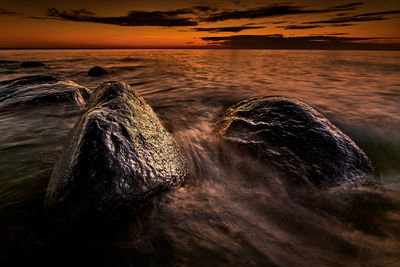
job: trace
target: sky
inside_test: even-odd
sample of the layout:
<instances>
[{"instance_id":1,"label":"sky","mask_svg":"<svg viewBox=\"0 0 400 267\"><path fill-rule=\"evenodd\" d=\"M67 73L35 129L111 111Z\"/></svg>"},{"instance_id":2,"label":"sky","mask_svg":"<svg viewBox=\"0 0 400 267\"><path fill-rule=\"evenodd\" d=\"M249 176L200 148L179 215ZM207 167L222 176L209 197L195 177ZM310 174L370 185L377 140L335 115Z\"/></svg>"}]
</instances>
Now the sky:
<instances>
[{"instance_id":1,"label":"sky","mask_svg":"<svg viewBox=\"0 0 400 267\"><path fill-rule=\"evenodd\" d=\"M281 49L355 49L400 50L400 0L380 0L350 1L346 0L326 1L319 0L283 1L239 0L235 1L159 0L145 0L141 1L129 0L71 0L67 1L51 0L0 0L0 48L258 48Z\"/></svg>"}]
</instances>

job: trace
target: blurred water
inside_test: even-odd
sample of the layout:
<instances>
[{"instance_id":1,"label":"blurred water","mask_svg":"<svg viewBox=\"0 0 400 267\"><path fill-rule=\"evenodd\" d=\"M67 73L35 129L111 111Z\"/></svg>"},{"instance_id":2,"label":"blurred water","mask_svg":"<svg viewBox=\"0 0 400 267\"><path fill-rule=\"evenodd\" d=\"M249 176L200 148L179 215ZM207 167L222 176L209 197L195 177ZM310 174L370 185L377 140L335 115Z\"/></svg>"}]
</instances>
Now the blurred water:
<instances>
[{"instance_id":1,"label":"blurred water","mask_svg":"<svg viewBox=\"0 0 400 267\"><path fill-rule=\"evenodd\" d=\"M54 247L42 221L42 204L48 180L69 130L75 123L78 115L63 105L0 112L0 209L2 245L1 257L7 262L15 263L36 261L49 264L58 257L65 257L90 266L95 264L134 266L138 265L221 266L311 266L396 266L400 260L400 103L400 52L332 51L211 50L10 50L0 52L0 81L32 74L49 74L70 79L93 90L104 81L113 80L126 82L134 86L157 113L168 130L174 135L189 161L191 176L184 187L155 201L150 212L135 220L128 228L129 233L104 243L89 239L80 246L76 244ZM376 201L369 204L373 214L379 213L379 221L365 221L368 229L340 220L329 211L325 213L290 194L279 176L242 155L237 155L234 151L217 149L213 129L218 118L227 107L241 99L263 95L282 95L297 98L315 107L354 140L374 162L381 174L383 185L381 189L358 189L376 196ZM95 78L87 75L87 71L96 64L110 70L110 75ZM32 60L42 61L47 68L20 68L20 62Z\"/></svg>"}]
</instances>

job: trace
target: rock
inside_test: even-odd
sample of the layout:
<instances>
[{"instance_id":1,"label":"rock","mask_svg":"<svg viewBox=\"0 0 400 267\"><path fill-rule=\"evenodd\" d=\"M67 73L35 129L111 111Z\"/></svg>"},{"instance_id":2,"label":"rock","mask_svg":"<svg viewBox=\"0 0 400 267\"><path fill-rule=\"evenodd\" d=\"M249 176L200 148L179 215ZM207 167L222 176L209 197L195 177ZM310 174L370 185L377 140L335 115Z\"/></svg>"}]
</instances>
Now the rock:
<instances>
[{"instance_id":1,"label":"rock","mask_svg":"<svg viewBox=\"0 0 400 267\"><path fill-rule=\"evenodd\" d=\"M41 62L35 61L29 61L21 63L21 67L25 68L38 67L45 67L45 64Z\"/></svg>"},{"instance_id":2,"label":"rock","mask_svg":"<svg viewBox=\"0 0 400 267\"><path fill-rule=\"evenodd\" d=\"M94 66L96 67L91 68L88 73L89 76L100 76L109 74L109 72L105 69L99 66Z\"/></svg>"},{"instance_id":3,"label":"rock","mask_svg":"<svg viewBox=\"0 0 400 267\"><path fill-rule=\"evenodd\" d=\"M80 107L84 107L88 98L89 98L91 93L89 89L77 84L72 81L52 76L35 75L33 76L26 76L11 80L1 81L0 84L0 109L15 106L20 107L35 104L40 104L47 105L50 103L57 103L61 102L75 104Z\"/></svg>"},{"instance_id":4,"label":"rock","mask_svg":"<svg viewBox=\"0 0 400 267\"><path fill-rule=\"evenodd\" d=\"M292 182L296 184L306 184L319 187L323 187L342 184L346 182L350 185L369 185L379 183L379 175L366 155L353 141L313 108L304 103L285 97L256 97L236 104L229 108L220 123L219 131L221 138L231 144L236 144L239 148L254 154L262 161L272 166L281 172Z\"/></svg>"},{"instance_id":5,"label":"rock","mask_svg":"<svg viewBox=\"0 0 400 267\"><path fill-rule=\"evenodd\" d=\"M0 64L12 64L19 63L17 61L9 60L0 60Z\"/></svg>"},{"instance_id":6,"label":"rock","mask_svg":"<svg viewBox=\"0 0 400 267\"><path fill-rule=\"evenodd\" d=\"M150 106L126 83L108 82L101 85L90 99L87 112L83 114L75 126L59 161L54 170L49 183L45 203L46 209L58 226L65 220L82 222L82 218L113 218L130 212L159 191L166 190L181 184L188 172L184 158L171 136L167 133Z\"/></svg>"}]
</instances>

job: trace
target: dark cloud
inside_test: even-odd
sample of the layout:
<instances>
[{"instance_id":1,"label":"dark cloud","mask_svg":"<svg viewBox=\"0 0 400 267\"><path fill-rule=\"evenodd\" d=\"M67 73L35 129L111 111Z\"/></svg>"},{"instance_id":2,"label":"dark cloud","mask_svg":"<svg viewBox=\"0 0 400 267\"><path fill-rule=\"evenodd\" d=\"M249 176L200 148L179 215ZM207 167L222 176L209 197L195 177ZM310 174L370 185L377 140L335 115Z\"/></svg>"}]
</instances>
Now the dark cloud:
<instances>
[{"instance_id":1,"label":"dark cloud","mask_svg":"<svg viewBox=\"0 0 400 267\"><path fill-rule=\"evenodd\" d=\"M338 23L340 24L324 25L303 25L305 24L299 25L292 25L278 26L275 28L282 28L286 30L296 30L317 28L321 28L330 26L337 27L343 27L352 26L355 24L343 23Z\"/></svg>"},{"instance_id":2,"label":"dark cloud","mask_svg":"<svg viewBox=\"0 0 400 267\"><path fill-rule=\"evenodd\" d=\"M400 44L385 44L373 43L377 40L382 38L372 38L344 37L329 35L321 35L297 37L286 37L279 35L239 35L219 37L203 37L202 40L207 41L212 45L220 44L219 45L224 48L239 49L325 49L336 50L340 49L357 50L400 50Z\"/></svg>"},{"instance_id":3,"label":"dark cloud","mask_svg":"<svg viewBox=\"0 0 400 267\"><path fill-rule=\"evenodd\" d=\"M323 27L325 26L315 25L289 25L285 26L280 26L276 28L282 28L286 30L300 29L304 29L319 28Z\"/></svg>"},{"instance_id":4,"label":"dark cloud","mask_svg":"<svg viewBox=\"0 0 400 267\"><path fill-rule=\"evenodd\" d=\"M252 9L242 10L224 11L212 14L208 17L202 20L209 22L215 22L227 20L232 19L252 19L272 17L301 14L316 13L323 13L328 12L341 11L354 10L358 6L354 4L350 5L346 5L333 7L326 9L306 9L302 7L298 6L288 5L274 5Z\"/></svg>"},{"instance_id":5,"label":"dark cloud","mask_svg":"<svg viewBox=\"0 0 400 267\"><path fill-rule=\"evenodd\" d=\"M21 13L14 11L8 9L0 8L0 15L4 15L15 16L21 15Z\"/></svg>"},{"instance_id":6,"label":"dark cloud","mask_svg":"<svg viewBox=\"0 0 400 267\"><path fill-rule=\"evenodd\" d=\"M200 32L210 32L214 33L219 32L236 32L234 33L240 32L246 30L254 29L258 29L265 28L264 26L235 26L233 27L224 27L206 28L193 28L192 30Z\"/></svg>"},{"instance_id":7,"label":"dark cloud","mask_svg":"<svg viewBox=\"0 0 400 267\"><path fill-rule=\"evenodd\" d=\"M353 8L357 6L365 4L362 2L353 2L355 3L350 3L342 5L333 6L332 8L336 9L340 9Z\"/></svg>"},{"instance_id":8,"label":"dark cloud","mask_svg":"<svg viewBox=\"0 0 400 267\"><path fill-rule=\"evenodd\" d=\"M54 8L48 8L46 14L48 18L79 22L87 22L118 25L123 26L163 26L167 27L182 26L196 26L198 22L186 17L182 17L182 15L187 15L192 13L192 10L184 9L180 9L168 11L130 11L126 16L106 17L97 16L93 13L84 9L63 11L60 11Z\"/></svg>"},{"instance_id":9,"label":"dark cloud","mask_svg":"<svg viewBox=\"0 0 400 267\"><path fill-rule=\"evenodd\" d=\"M276 22L272 22L272 24L281 24L289 22L287 21L274 21Z\"/></svg>"},{"instance_id":10,"label":"dark cloud","mask_svg":"<svg viewBox=\"0 0 400 267\"><path fill-rule=\"evenodd\" d=\"M338 33L334 32L336 33L325 33L322 35L327 36L338 36L347 35L350 33ZM321 36L321 34L312 34L309 36Z\"/></svg>"},{"instance_id":11,"label":"dark cloud","mask_svg":"<svg viewBox=\"0 0 400 267\"><path fill-rule=\"evenodd\" d=\"M89 16L96 15L95 13L87 10L83 8L81 9L73 10L69 10L69 14L77 16Z\"/></svg>"},{"instance_id":12,"label":"dark cloud","mask_svg":"<svg viewBox=\"0 0 400 267\"><path fill-rule=\"evenodd\" d=\"M391 11L377 12L371 13L367 13L350 16L340 16L330 19L317 21L307 22L307 24L335 24L342 23L355 22L376 21L384 20L388 19L386 15L400 14L400 10L393 10Z\"/></svg>"},{"instance_id":13,"label":"dark cloud","mask_svg":"<svg viewBox=\"0 0 400 267\"><path fill-rule=\"evenodd\" d=\"M346 23L343 23L339 24L334 24L331 26L337 27L341 27L354 26L354 24Z\"/></svg>"},{"instance_id":14,"label":"dark cloud","mask_svg":"<svg viewBox=\"0 0 400 267\"><path fill-rule=\"evenodd\" d=\"M218 9L214 7L208 6L197 6L193 7L193 9L198 11L205 12L213 12L218 11Z\"/></svg>"},{"instance_id":15,"label":"dark cloud","mask_svg":"<svg viewBox=\"0 0 400 267\"><path fill-rule=\"evenodd\" d=\"M400 14L400 10L393 10L391 11L376 12L370 13L366 13L358 15L359 16L371 16L386 15L396 14Z\"/></svg>"},{"instance_id":16,"label":"dark cloud","mask_svg":"<svg viewBox=\"0 0 400 267\"><path fill-rule=\"evenodd\" d=\"M340 13L336 14L337 17L342 16L351 15L351 13Z\"/></svg>"},{"instance_id":17,"label":"dark cloud","mask_svg":"<svg viewBox=\"0 0 400 267\"><path fill-rule=\"evenodd\" d=\"M266 24L271 24L268 22L264 23L247 23L242 26L258 26Z\"/></svg>"}]
</instances>

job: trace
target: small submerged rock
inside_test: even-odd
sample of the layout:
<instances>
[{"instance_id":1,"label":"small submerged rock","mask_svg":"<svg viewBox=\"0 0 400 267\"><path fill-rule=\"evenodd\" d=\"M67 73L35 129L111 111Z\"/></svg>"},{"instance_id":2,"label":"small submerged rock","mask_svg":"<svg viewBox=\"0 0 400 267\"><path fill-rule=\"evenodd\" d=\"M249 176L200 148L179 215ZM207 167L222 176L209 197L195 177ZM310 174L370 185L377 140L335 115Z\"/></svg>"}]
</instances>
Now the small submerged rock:
<instances>
[{"instance_id":1,"label":"small submerged rock","mask_svg":"<svg viewBox=\"0 0 400 267\"><path fill-rule=\"evenodd\" d=\"M306 184L322 187L347 183L354 185L369 185L379 183L379 177L372 164L366 155L353 141L313 108L306 104L296 100L284 97L256 97L236 104L229 108L220 123L219 133L223 140L237 145L241 148L253 154L259 159L281 171L288 179L296 184Z\"/></svg>"},{"instance_id":2,"label":"small submerged rock","mask_svg":"<svg viewBox=\"0 0 400 267\"><path fill-rule=\"evenodd\" d=\"M146 200L160 191L169 189L182 183L188 172L184 158L173 139L166 131L149 105L126 83L108 82L101 85L90 99L87 112L83 114L75 126L59 161L56 165L49 183L45 202L45 206L51 219L56 220L55 224L58 228L66 221L76 221L83 218L109 218L130 213L131 209L140 206Z\"/></svg>"},{"instance_id":3,"label":"small submerged rock","mask_svg":"<svg viewBox=\"0 0 400 267\"><path fill-rule=\"evenodd\" d=\"M40 67L45 67L46 65L44 63L36 61L29 61L21 63L21 67L25 68Z\"/></svg>"},{"instance_id":4,"label":"small submerged rock","mask_svg":"<svg viewBox=\"0 0 400 267\"><path fill-rule=\"evenodd\" d=\"M0 84L0 109L16 106L20 107L35 104L40 104L47 105L50 103L57 103L62 102L75 104L81 107L85 106L87 100L90 96L90 90L72 81L52 76L36 75L32 76L26 76L11 80L1 81Z\"/></svg>"},{"instance_id":5,"label":"small submerged rock","mask_svg":"<svg viewBox=\"0 0 400 267\"><path fill-rule=\"evenodd\" d=\"M18 61L10 60L0 60L0 64L13 64L18 63Z\"/></svg>"},{"instance_id":6,"label":"small submerged rock","mask_svg":"<svg viewBox=\"0 0 400 267\"><path fill-rule=\"evenodd\" d=\"M88 71L88 75L91 76L101 76L109 74L109 71L104 68L103 68L99 66L96 66L92 68Z\"/></svg>"}]
</instances>

